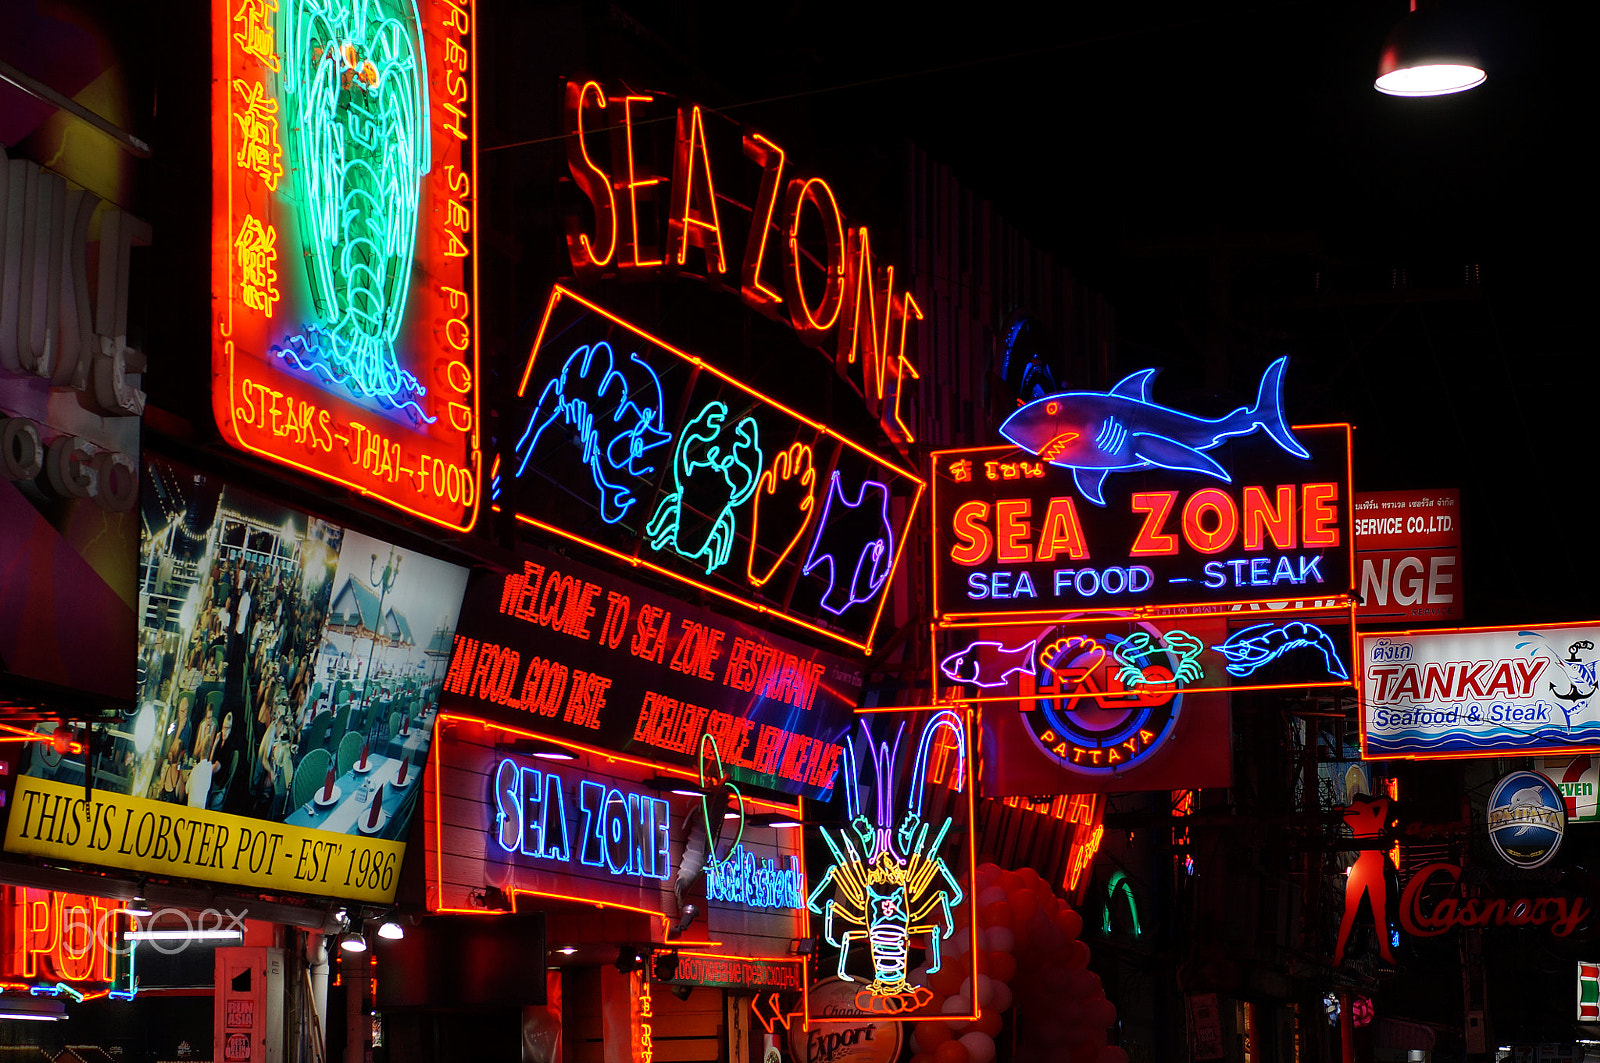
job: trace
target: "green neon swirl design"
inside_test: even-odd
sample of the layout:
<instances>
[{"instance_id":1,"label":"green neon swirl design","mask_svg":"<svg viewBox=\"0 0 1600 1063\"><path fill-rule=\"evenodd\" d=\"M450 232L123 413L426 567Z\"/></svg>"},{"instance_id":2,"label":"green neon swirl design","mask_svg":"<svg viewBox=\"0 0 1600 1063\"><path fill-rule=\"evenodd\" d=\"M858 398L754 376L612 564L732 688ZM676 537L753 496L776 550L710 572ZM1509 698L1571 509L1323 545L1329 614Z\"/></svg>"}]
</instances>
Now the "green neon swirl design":
<instances>
[{"instance_id":1,"label":"green neon swirl design","mask_svg":"<svg viewBox=\"0 0 1600 1063\"><path fill-rule=\"evenodd\" d=\"M426 64L415 0L286 0L281 15L283 122L292 175L292 198L302 241L316 319L273 350L286 361L358 396L408 411L419 421L432 422L416 401L426 390L414 375L401 368L395 350L411 285L422 177L431 167Z\"/></svg>"}]
</instances>

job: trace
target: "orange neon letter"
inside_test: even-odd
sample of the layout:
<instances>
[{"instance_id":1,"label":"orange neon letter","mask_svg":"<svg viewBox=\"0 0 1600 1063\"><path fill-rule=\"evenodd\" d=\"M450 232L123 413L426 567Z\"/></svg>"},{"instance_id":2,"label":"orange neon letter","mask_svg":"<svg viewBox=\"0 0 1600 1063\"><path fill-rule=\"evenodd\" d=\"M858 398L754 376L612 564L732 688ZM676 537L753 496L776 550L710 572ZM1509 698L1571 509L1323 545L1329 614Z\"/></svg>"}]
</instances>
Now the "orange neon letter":
<instances>
[{"instance_id":1,"label":"orange neon letter","mask_svg":"<svg viewBox=\"0 0 1600 1063\"><path fill-rule=\"evenodd\" d=\"M1208 554L1221 552L1231 544L1238 532L1239 512L1231 496L1219 488L1206 488L1195 493L1186 501L1182 514L1182 529L1185 540L1197 551ZM1209 530L1204 526L1203 515L1208 511L1216 514L1216 527Z\"/></svg>"},{"instance_id":2,"label":"orange neon letter","mask_svg":"<svg viewBox=\"0 0 1600 1063\"><path fill-rule=\"evenodd\" d=\"M583 119L584 102L592 89L601 110L607 106L607 100L599 84L591 80L580 84L569 81L566 86L565 105L568 130L567 141L568 168L576 185L589 201L595 214L595 234L593 239L581 230L578 218L570 215L566 220L566 240L573 269L581 276L591 276L610 263L616 250L617 240L616 201L611 177L595 163L587 149ZM602 244L605 252L601 253L596 249Z\"/></svg>"},{"instance_id":3,"label":"orange neon letter","mask_svg":"<svg viewBox=\"0 0 1600 1063\"><path fill-rule=\"evenodd\" d=\"M718 274L726 273L726 261L704 126L700 106L692 106L686 123L684 109L678 109L672 185L673 207L669 221L669 242L670 252L677 266L685 266L689 245L701 248L705 255L708 271L713 265ZM698 168L704 178L704 204L696 207L694 192L698 149ZM710 255L713 243L715 247L715 259Z\"/></svg>"},{"instance_id":4,"label":"orange neon letter","mask_svg":"<svg viewBox=\"0 0 1600 1063\"><path fill-rule=\"evenodd\" d=\"M813 345L820 344L825 334L838 321L844 288L845 234L843 218L831 188L820 178L790 181L786 197L785 212L787 220L786 290L792 324L802 340ZM799 234L803 207L808 201L822 217L827 256L824 266L824 286L822 295L815 309L807 302L801 272L802 258L816 259L800 249Z\"/></svg>"},{"instance_id":5,"label":"orange neon letter","mask_svg":"<svg viewBox=\"0 0 1600 1063\"><path fill-rule=\"evenodd\" d=\"M1031 532L1031 527L1027 519L1030 513L1031 503L1029 499L1007 499L997 501L994 506L998 547L997 560L1003 563L1026 563L1032 561L1032 552L1027 539Z\"/></svg>"},{"instance_id":6,"label":"orange neon letter","mask_svg":"<svg viewBox=\"0 0 1600 1063\"><path fill-rule=\"evenodd\" d=\"M1268 502L1264 488L1256 486L1245 486L1243 495L1244 550L1261 551L1264 543L1264 533L1269 534L1277 550L1292 549L1296 547L1295 507L1295 490L1293 484L1277 486L1275 505Z\"/></svg>"},{"instance_id":7,"label":"orange neon letter","mask_svg":"<svg viewBox=\"0 0 1600 1063\"><path fill-rule=\"evenodd\" d=\"M1039 562L1053 562L1064 550L1073 560L1083 560L1090 555L1072 497L1053 497L1049 503L1044 519L1036 557Z\"/></svg>"},{"instance_id":8,"label":"orange neon letter","mask_svg":"<svg viewBox=\"0 0 1600 1063\"><path fill-rule=\"evenodd\" d=\"M1338 498L1338 485L1334 483L1303 484L1302 491L1302 529L1301 540L1304 547L1322 546L1335 547L1341 543L1336 511L1333 504Z\"/></svg>"},{"instance_id":9,"label":"orange neon letter","mask_svg":"<svg viewBox=\"0 0 1600 1063\"><path fill-rule=\"evenodd\" d=\"M639 190L651 188L662 182L659 177L639 178L632 133L632 104L652 102L653 96L625 95L619 98L623 106L622 145L627 164L627 181L619 186L627 191L628 234L624 240L625 259L619 259L618 266L625 268L648 268L662 265L664 260L659 258L645 258L641 256L657 249L650 237L654 235L647 232L645 240L641 241L639 219Z\"/></svg>"},{"instance_id":10,"label":"orange neon letter","mask_svg":"<svg viewBox=\"0 0 1600 1063\"><path fill-rule=\"evenodd\" d=\"M785 152L774 143L760 135L746 135L743 139L744 154L763 168L757 200L752 214L742 271L741 295L747 304L753 308L772 315L776 314L776 305L782 302L782 296L762 283L761 271L770 232L785 160Z\"/></svg>"},{"instance_id":11,"label":"orange neon letter","mask_svg":"<svg viewBox=\"0 0 1600 1063\"><path fill-rule=\"evenodd\" d=\"M849 252L846 258L844 288L846 306L838 339L836 360L841 373L850 379L846 366L855 364L859 356L862 363L858 387L870 410L875 414L879 413L884 392L890 332L896 307L894 295L894 266L884 269L881 293L881 329L879 290L876 284L868 229L863 227L849 231ZM863 331L862 313L863 301L867 311L867 322ZM864 330L866 342L861 342Z\"/></svg>"},{"instance_id":12,"label":"orange neon letter","mask_svg":"<svg viewBox=\"0 0 1600 1063\"><path fill-rule=\"evenodd\" d=\"M915 436L901 416L901 401L906 389L905 379L908 373L913 381L921 378L913 362L906 358L906 347L908 326L914 314L916 320L921 321L924 316L911 294L906 292L902 300L899 348L895 365L896 383L893 406L893 420L901 431L906 442L914 442Z\"/></svg>"},{"instance_id":13,"label":"orange neon letter","mask_svg":"<svg viewBox=\"0 0 1600 1063\"><path fill-rule=\"evenodd\" d=\"M972 500L958 506L953 516L953 530L959 542L950 551L951 560L958 564L971 566L980 564L987 560L993 547L993 539L984 522L988 515L989 507L987 503L979 500Z\"/></svg>"},{"instance_id":14,"label":"orange neon letter","mask_svg":"<svg viewBox=\"0 0 1600 1063\"><path fill-rule=\"evenodd\" d=\"M1149 556L1172 555L1178 553L1178 541L1176 535L1161 532L1176 501L1177 492L1134 492L1130 501L1132 512L1146 514L1144 522L1130 551L1130 556Z\"/></svg>"}]
</instances>

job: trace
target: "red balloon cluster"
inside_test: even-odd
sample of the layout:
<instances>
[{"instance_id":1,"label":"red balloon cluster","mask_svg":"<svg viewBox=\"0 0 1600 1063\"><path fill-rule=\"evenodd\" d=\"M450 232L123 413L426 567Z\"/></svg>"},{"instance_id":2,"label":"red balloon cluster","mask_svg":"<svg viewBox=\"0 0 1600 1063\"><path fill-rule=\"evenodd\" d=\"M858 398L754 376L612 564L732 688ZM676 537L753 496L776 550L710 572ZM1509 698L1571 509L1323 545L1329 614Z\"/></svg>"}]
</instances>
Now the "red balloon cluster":
<instances>
[{"instance_id":1,"label":"red balloon cluster","mask_svg":"<svg viewBox=\"0 0 1600 1063\"><path fill-rule=\"evenodd\" d=\"M1128 1063L1122 1048L1107 1045L1107 1029L1116 1022L1116 1009L1107 999L1098 976L1088 970L1089 948L1080 938L1083 921L1031 867L1009 872L989 863L977 867L977 930L966 925L966 905L958 910L956 930L943 943L941 970L912 972L911 981L927 984L937 994L930 1006L951 1015L970 1015L976 999L979 1018L913 1024L913 1063L990 1063L996 1057L995 1037L1002 1025L1001 1014L1015 1004L1021 1014L1017 1059L1040 1063ZM973 949L978 954L976 985L971 977Z\"/></svg>"}]
</instances>

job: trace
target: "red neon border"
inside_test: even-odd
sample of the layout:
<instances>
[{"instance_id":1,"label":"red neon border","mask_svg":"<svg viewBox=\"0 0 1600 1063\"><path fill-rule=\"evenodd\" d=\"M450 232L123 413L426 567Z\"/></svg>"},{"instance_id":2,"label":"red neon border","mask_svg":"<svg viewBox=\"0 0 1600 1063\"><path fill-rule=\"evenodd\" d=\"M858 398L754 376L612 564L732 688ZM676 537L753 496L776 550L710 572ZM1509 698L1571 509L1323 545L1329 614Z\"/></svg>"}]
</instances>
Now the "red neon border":
<instances>
[{"instance_id":1,"label":"red neon border","mask_svg":"<svg viewBox=\"0 0 1600 1063\"><path fill-rule=\"evenodd\" d=\"M857 711L859 716L888 712L911 713L942 711L948 709L961 714L966 732L967 753L965 757L964 789L966 794L968 819L963 846L967 856L967 887L964 902L969 914L969 935L975 939L977 908L975 791L976 785L975 758L979 755L973 743L973 710L967 706L936 705L932 706L904 706ZM827 1017L811 1015L810 978L802 979L802 1029L809 1031L813 1024L859 1024L865 1021L931 1022L946 1021L976 1021L982 1012L973 992L974 1007L970 1014L904 1015ZM976 987L979 973L976 946L969 941L970 973L971 985ZM809 906L803 910L804 937L815 938ZM802 872L809 886L809 875L802 856Z\"/></svg>"},{"instance_id":2,"label":"red neon border","mask_svg":"<svg viewBox=\"0 0 1600 1063\"><path fill-rule=\"evenodd\" d=\"M443 728L446 723L474 724L485 730L493 729L512 735L560 746L609 763L624 763L660 774L682 776L686 782L699 783L698 774L687 769L633 757L467 714L441 712L435 717L431 749L436 750L428 769L431 774L433 814L432 830L424 832L425 878L432 888L427 902L428 910L436 914L458 914L497 917L508 913L475 908L450 907L440 903L444 890L442 870L442 792ZM511 899L521 895L590 906L598 909L627 911L657 919L663 943L672 919L662 911L579 896L514 887L506 892ZM799 804L789 805L757 797L745 797L747 806L788 816L798 821L802 818ZM717 947L723 943L715 941L693 941L695 947ZM804 844L798 847L804 875ZM746 957L741 959L775 959L771 957Z\"/></svg>"},{"instance_id":3,"label":"red neon border","mask_svg":"<svg viewBox=\"0 0 1600 1063\"><path fill-rule=\"evenodd\" d=\"M939 530L937 494L939 477L936 470L940 459L951 454L970 455L988 452L1027 453L1016 446L990 445L986 446L941 449L929 452L931 489L930 513L934 514L930 531L932 563L932 608L934 621L962 622L969 621L1047 620L1063 612L1061 608L988 612L939 612ZM1138 620L1154 616L1195 615L1204 610L1239 605L1284 603L1287 608L1277 611L1291 613L1338 609L1355 602L1351 587L1341 592L1278 598L1231 599L1135 606L1122 610ZM1345 552L1351 579L1355 578L1353 522L1353 470L1352 425L1343 422L1291 425L1294 430L1344 428L1346 459L1343 482L1346 490ZM1295 609L1292 604L1314 598L1334 601L1333 605L1316 609L1306 606ZM1182 613L1186 609L1196 610L1195 614Z\"/></svg>"},{"instance_id":4,"label":"red neon border","mask_svg":"<svg viewBox=\"0 0 1600 1063\"><path fill-rule=\"evenodd\" d=\"M220 0L212 0L211 63L215 73L219 49L224 58L222 76L213 78L210 115L214 139L219 122L228 128L226 144L220 157L214 143L211 158L213 199L211 227L214 242L210 271L213 299L225 305L221 322L214 311L210 329L213 410L220 434L231 446L340 486L450 531L468 532L474 527L482 503L483 469L481 440L482 410L478 231L480 227L478 182L482 172L478 164L478 0L465 0L469 21L469 119L471 143L462 154L463 163L471 153L470 231L461 235L469 242L471 309L474 317L470 348L472 431L464 434L465 460L470 467L473 496L471 506L461 506L465 519L454 521L413 507L372 486L308 464L247 441L235 421L232 409L236 393L236 345L230 341L235 303L230 290L217 295L218 274L231 277L230 239L219 238L216 230L217 184L225 186L227 229L232 227L234 191L240 178L233 171L231 98L234 67L231 8ZM217 377L225 377L225 388L219 389ZM218 361L225 362L225 372L219 372ZM332 395L313 384L315 392ZM431 137L433 115L428 116ZM418 35L425 35L420 21ZM218 262L227 264L219 272Z\"/></svg>"},{"instance_id":5,"label":"red neon border","mask_svg":"<svg viewBox=\"0 0 1600 1063\"><path fill-rule=\"evenodd\" d=\"M917 485L898 535L899 540L891 568L865 639L860 641L772 606L745 599L648 560L613 549L513 509L514 519L560 536L638 568L644 568L764 615L774 617L855 648L870 656L872 644L894 582L926 484L919 476L888 461L848 438L749 387L696 356L691 355L559 284L554 284L515 394L520 399L525 395L536 358L553 315L563 298L570 298L588 310L641 337L758 400L846 446L895 475L899 476Z\"/></svg>"},{"instance_id":6,"label":"red neon border","mask_svg":"<svg viewBox=\"0 0 1600 1063\"><path fill-rule=\"evenodd\" d=\"M1550 755L1561 756L1588 754L1600 752L1600 744L1498 747L1490 749L1461 752L1412 754L1400 753L1369 754L1367 744L1367 705L1365 681L1357 684L1358 701L1357 714L1361 760L1398 760L1419 761L1480 759L1490 757ZM1358 650L1364 651L1366 640L1421 635L1450 635L1514 631L1519 629L1548 630L1598 627L1600 622L1590 621L1570 621L1557 623L1418 629L1376 632L1361 632L1357 641Z\"/></svg>"}]
</instances>

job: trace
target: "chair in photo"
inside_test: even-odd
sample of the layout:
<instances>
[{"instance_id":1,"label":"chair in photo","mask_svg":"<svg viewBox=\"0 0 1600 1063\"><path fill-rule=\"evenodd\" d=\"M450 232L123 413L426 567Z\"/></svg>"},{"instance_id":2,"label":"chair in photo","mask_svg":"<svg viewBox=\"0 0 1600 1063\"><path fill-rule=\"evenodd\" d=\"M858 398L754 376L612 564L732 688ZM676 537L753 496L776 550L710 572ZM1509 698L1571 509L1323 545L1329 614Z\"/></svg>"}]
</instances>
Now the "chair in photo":
<instances>
[{"instance_id":1,"label":"chair in photo","mask_svg":"<svg viewBox=\"0 0 1600 1063\"><path fill-rule=\"evenodd\" d=\"M348 773L359 759L366 737L358 731L352 730L345 733L339 743L336 766L336 774L341 777Z\"/></svg>"},{"instance_id":2,"label":"chair in photo","mask_svg":"<svg viewBox=\"0 0 1600 1063\"><path fill-rule=\"evenodd\" d=\"M291 811L308 803L325 782L327 771L333 757L324 749L314 749L304 757L294 773Z\"/></svg>"},{"instance_id":3,"label":"chair in photo","mask_svg":"<svg viewBox=\"0 0 1600 1063\"><path fill-rule=\"evenodd\" d=\"M231 751L227 764L213 782L207 804L208 808L212 810L220 810L230 789L238 766L240 755L239 750L235 749Z\"/></svg>"}]
</instances>

